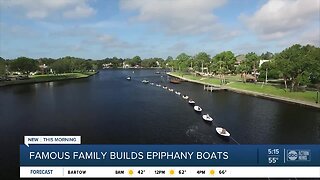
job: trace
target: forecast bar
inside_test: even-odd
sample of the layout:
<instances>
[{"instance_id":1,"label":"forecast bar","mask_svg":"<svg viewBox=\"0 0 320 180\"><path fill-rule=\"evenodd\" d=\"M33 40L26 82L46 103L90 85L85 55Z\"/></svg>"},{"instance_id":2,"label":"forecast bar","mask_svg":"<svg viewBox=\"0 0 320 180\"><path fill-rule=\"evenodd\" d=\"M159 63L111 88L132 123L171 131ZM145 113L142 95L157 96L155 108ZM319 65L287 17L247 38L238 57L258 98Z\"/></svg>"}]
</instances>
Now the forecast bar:
<instances>
[{"instance_id":1,"label":"forecast bar","mask_svg":"<svg viewBox=\"0 0 320 180\"><path fill-rule=\"evenodd\" d=\"M20 178L76 178L128 178L132 177L141 178L155 178L160 177L173 178L177 177L192 178L212 178L216 177L219 178L223 177L228 178L238 177L247 178L256 177L267 178L265 177L274 178L286 178L290 177L295 178L320 178L320 167L20 167Z\"/></svg>"}]
</instances>

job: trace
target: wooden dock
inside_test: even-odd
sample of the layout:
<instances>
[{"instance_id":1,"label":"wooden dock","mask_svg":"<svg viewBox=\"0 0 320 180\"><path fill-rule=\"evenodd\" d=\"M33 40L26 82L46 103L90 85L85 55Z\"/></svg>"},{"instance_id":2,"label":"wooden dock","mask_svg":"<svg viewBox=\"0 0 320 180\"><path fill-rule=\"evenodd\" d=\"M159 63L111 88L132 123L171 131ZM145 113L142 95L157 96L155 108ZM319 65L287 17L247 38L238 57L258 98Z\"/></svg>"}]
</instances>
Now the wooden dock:
<instances>
[{"instance_id":1,"label":"wooden dock","mask_svg":"<svg viewBox=\"0 0 320 180\"><path fill-rule=\"evenodd\" d=\"M204 90L212 92L215 91L228 90L226 88L218 87L210 85L204 85Z\"/></svg>"}]
</instances>

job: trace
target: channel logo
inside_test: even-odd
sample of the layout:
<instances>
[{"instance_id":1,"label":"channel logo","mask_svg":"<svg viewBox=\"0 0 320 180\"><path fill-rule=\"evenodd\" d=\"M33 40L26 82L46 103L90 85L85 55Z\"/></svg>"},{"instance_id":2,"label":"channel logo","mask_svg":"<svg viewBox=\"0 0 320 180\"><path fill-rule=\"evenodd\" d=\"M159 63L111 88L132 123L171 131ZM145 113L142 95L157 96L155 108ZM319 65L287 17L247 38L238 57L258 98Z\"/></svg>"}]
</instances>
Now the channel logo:
<instances>
[{"instance_id":1,"label":"channel logo","mask_svg":"<svg viewBox=\"0 0 320 180\"><path fill-rule=\"evenodd\" d=\"M311 159L311 150L287 150L287 161L310 161Z\"/></svg>"}]
</instances>

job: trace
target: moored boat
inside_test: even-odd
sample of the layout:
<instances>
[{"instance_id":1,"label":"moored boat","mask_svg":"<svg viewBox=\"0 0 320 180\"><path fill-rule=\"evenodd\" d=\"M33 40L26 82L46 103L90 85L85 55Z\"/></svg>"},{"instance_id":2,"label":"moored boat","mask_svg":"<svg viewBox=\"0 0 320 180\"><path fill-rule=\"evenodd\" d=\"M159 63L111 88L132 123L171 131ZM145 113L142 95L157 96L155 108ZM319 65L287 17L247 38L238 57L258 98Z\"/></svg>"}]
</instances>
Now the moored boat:
<instances>
[{"instance_id":1,"label":"moored boat","mask_svg":"<svg viewBox=\"0 0 320 180\"><path fill-rule=\"evenodd\" d=\"M167 89L168 87L167 86L163 86L163 89Z\"/></svg>"},{"instance_id":2,"label":"moored boat","mask_svg":"<svg viewBox=\"0 0 320 180\"><path fill-rule=\"evenodd\" d=\"M161 85L160 84L156 84L157 87L161 87Z\"/></svg>"},{"instance_id":3,"label":"moored boat","mask_svg":"<svg viewBox=\"0 0 320 180\"><path fill-rule=\"evenodd\" d=\"M175 91L175 94L180 95L182 94L178 91Z\"/></svg>"},{"instance_id":4,"label":"moored boat","mask_svg":"<svg viewBox=\"0 0 320 180\"><path fill-rule=\"evenodd\" d=\"M204 114L203 116L202 114L202 118L206 121L212 122L213 120L212 116L211 118L209 114Z\"/></svg>"},{"instance_id":5,"label":"moored boat","mask_svg":"<svg viewBox=\"0 0 320 180\"><path fill-rule=\"evenodd\" d=\"M199 106L194 106L194 110L197 112L201 112L202 110L203 109Z\"/></svg>"},{"instance_id":6,"label":"moored boat","mask_svg":"<svg viewBox=\"0 0 320 180\"><path fill-rule=\"evenodd\" d=\"M173 89L169 88L168 90L171 92L173 92Z\"/></svg>"},{"instance_id":7,"label":"moored boat","mask_svg":"<svg viewBox=\"0 0 320 180\"><path fill-rule=\"evenodd\" d=\"M186 95L183 95L182 97L183 99L187 99L190 98Z\"/></svg>"},{"instance_id":8,"label":"moored boat","mask_svg":"<svg viewBox=\"0 0 320 180\"><path fill-rule=\"evenodd\" d=\"M194 105L195 103L195 101L191 99L188 101L189 104Z\"/></svg>"},{"instance_id":9,"label":"moored boat","mask_svg":"<svg viewBox=\"0 0 320 180\"><path fill-rule=\"evenodd\" d=\"M129 82L131 79L131 77L129 76L126 78Z\"/></svg>"},{"instance_id":10,"label":"moored boat","mask_svg":"<svg viewBox=\"0 0 320 180\"><path fill-rule=\"evenodd\" d=\"M149 81L144 79L143 81L142 79L142 83L146 83L145 84L149 83Z\"/></svg>"},{"instance_id":11,"label":"moored boat","mask_svg":"<svg viewBox=\"0 0 320 180\"><path fill-rule=\"evenodd\" d=\"M225 137L229 137L230 135L230 133L225 129L221 127L216 127L216 132L220 135Z\"/></svg>"},{"instance_id":12,"label":"moored boat","mask_svg":"<svg viewBox=\"0 0 320 180\"><path fill-rule=\"evenodd\" d=\"M170 79L170 83L179 84L182 82L178 79Z\"/></svg>"},{"instance_id":13,"label":"moored boat","mask_svg":"<svg viewBox=\"0 0 320 180\"><path fill-rule=\"evenodd\" d=\"M154 83L150 83L150 85L154 85Z\"/></svg>"}]
</instances>

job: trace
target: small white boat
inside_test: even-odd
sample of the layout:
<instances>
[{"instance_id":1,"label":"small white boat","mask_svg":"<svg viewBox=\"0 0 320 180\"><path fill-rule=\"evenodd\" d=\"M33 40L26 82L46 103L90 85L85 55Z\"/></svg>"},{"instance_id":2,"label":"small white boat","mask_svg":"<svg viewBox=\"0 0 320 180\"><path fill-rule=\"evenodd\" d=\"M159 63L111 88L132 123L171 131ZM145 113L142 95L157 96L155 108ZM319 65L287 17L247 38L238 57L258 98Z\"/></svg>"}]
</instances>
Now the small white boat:
<instances>
[{"instance_id":1,"label":"small white boat","mask_svg":"<svg viewBox=\"0 0 320 180\"><path fill-rule=\"evenodd\" d=\"M187 99L190 98L186 95L183 95L182 97L183 99Z\"/></svg>"},{"instance_id":2,"label":"small white boat","mask_svg":"<svg viewBox=\"0 0 320 180\"><path fill-rule=\"evenodd\" d=\"M125 78L130 81L131 79L130 75L129 77Z\"/></svg>"},{"instance_id":3,"label":"small white boat","mask_svg":"<svg viewBox=\"0 0 320 180\"><path fill-rule=\"evenodd\" d=\"M150 83L150 85L154 85L154 83Z\"/></svg>"},{"instance_id":4,"label":"small white boat","mask_svg":"<svg viewBox=\"0 0 320 180\"><path fill-rule=\"evenodd\" d=\"M165 86L163 86L163 89L167 89L167 87Z\"/></svg>"},{"instance_id":5,"label":"small white boat","mask_svg":"<svg viewBox=\"0 0 320 180\"><path fill-rule=\"evenodd\" d=\"M194 110L197 112L201 112L202 110L203 109L199 106L194 106Z\"/></svg>"},{"instance_id":6,"label":"small white boat","mask_svg":"<svg viewBox=\"0 0 320 180\"><path fill-rule=\"evenodd\" d=\"M225 137L229 137L230 135L230 133L225 129L221 127L216 127L216 132L220 135Z\"/></svg>"},{"instance_id":7,"label":"small white boat","mask_svg":"<svg viewBox=\"0 0 320 180\"><path fill-rule=\"evenodd\" d=\"M190 104L195 104L195 101L191 99L187 102Z\"/></svg>"},{"instance_id":8,"label":"small white boat","mask_svg":"<svg viewBox=\"0 0 320 180\"><path fill-rule=\"evenodd\" d=\"M205 114L201 116L203 117L202 118L207 121L212 122L213 120L212 116L211 118L209 114Z\"/></svg>"},{"instance_id":9,"label":"small white boat","mask_svg":"<svg viewBox=\"0 0 320 180\"><path fill-rule=\"evenodd\" d=\"M141 82L146 84L150 82L147 80L141 80L143 81Z\"/></svg>"},{"instance_id":10,"label":"small white boat","mask_svg":"<svg viewBox=\"0 0 320 180\"><path fill-rule=\"evenodd\" d=\"M157 87L161 87L161 85L160 84L156 84Z\"/></svg>"},{"instance_id":11,"label":"small white boat","mask_svg":"<svg viewBox=\"0 0 320 180\"><path fill-rule=\"evenodd\" d=\"M174 94L181 95L181 93L177 91L174 92L176 93Z\"/></svg>"},{"instance_id":12,"label":"small white boat","mask_svg":"<svg viewBox=\"0 0 320 180\"><path fill-rule=\"evenodd\" d=\"M173 92L173 89L169 88L168 90L171 92Z\"/></svg>"}]
</instances>

